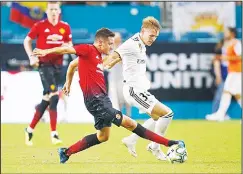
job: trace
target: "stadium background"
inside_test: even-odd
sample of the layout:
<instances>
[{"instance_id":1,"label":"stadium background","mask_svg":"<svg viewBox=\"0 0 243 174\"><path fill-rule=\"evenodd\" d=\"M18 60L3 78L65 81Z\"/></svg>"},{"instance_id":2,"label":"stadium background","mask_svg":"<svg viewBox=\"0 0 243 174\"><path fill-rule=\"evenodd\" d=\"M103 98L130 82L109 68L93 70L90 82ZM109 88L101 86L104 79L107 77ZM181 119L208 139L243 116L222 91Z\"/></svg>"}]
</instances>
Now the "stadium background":
<instances>
[{"instance_id":1,"label":"stadium background","mask_svg":"<svg viewBox=\"0 0 243 174\"><path fill-rule=\"evenodd\" d=\"M145 149L149 142L140 138L136 146L137 158L131 157L127 150L121 143L123 137L130 135L129 131L113 126L110 141L94 147L75 155L64 165L60 165L57 153L57 146L51 145L49 124L40 122L34 133L34 147L27 147L24 142L24 130L32 118L35 105L40 102L42 95L42 88L38 72L29 66L28 58L23 47L23 40L29 29L21 26L30 26L34 17L43 18L44 2L20 2L17 11L20 15L11 16L11 3L1 2L1 44L0 48L1 72L1 173L241 173L242 132L241 125L241 110L235 101L231 105L229 114L234 120L222 122L211 122L204 120L205 115L211 112L212 97L214 89L212 71L212 62L214 46L223 37L222 28L214 18L219 14L225 17L223 23L231 24L237 28L238 33L237 37L242 38L242 2L182 2L176 3L176 10L170 2L68 2L62 4L62 19L71 25L74 44L92 42L96 30L101 27L108 27L115 31L119 31L122 35L124 40L139 30L142 20L146 16L151 15L159 19L163 27L157 40L148 50L148 76L152 81L152 88L151 93L155 94L158 99L167 104L174 110L175 116L166 134L167 138L181 139L185 141L188 152L188 160L183 165L173 165L165 161L159 161ZM61 123L58 126L58 131L64 143L58 147L67 147L87 134L94 133L93 118L86 110L83 104L82 95L75 75L70 96L67 103L67 113L64 112L65 105L62 99L59 100L58 109L58 118ZM194 31L202 28L198 25L190 28L188 22L193 19L191 14L206 10L197 16L199 24L207 24L217 31L211 32ZM132 117L142 123L148 116L144 114L138 114L138 110L133 108ZM63 82L68 63L76 56L72 55L64 55ZM48 122L49 115L46 111L43 121ZM166 152L167 147L161 146L162 150ZM184 9L190 5L189 11Z\"/></svg>"},{"instance_id":2,"label":"stadium background","mask_svg":"<svg viewBox=\"0 0 243 174\"><path fill-rule=\"evenodd\" d=\"M107 27L122 34L123 40L138 32L143 18L150 15L158 19L163 26L159 36L155 44L148 48L149 63L148 64L148 75L152 82L152 87L151 91L158 99L171 107L175 113L174 119L204 119L206 114L211 113L211 108L214 86L211 61L215 44L223 37L222 31L218 31L213 34L209 32L191 31L184 32L179 35L174 32L173 23L173 12L172 3L168 2L139 2L115 2L92 4L71 2L62 4L62 19L70 24L72 31L74 44L83 43L92 43L96 29L103 27ZM34 112L34 107L39 101L41 97L42 91L40 80L37 72L28 66L28 60L22 44L24 38L30 29L23 27L23 23L17 23L10 20L11 12L11 3L4 3L1 7L1 47L0 51L1 63L1 118L2 122L29 122ZM80 103L82 100L82 96L77 94L78 88L78 83L74 83L72 93L68 100L67 115L64 115L62 99L59 103L59 118L67 117L68 122L92 122L92 117ZM238 33L237 37L241 39L242 22L242 7L241 3L234 3L235 23ZM241 114L241 110L235 101L233 102L229 110L229 115L234 119L239 119ZM65 79L65 71L69 63L75 55L65 55L63 73L63 82ZM139 114L137 109L132 108L132 117L136 119L145 119L149 117L145 114ZM36 2L36 9L32 9L35 13L39 14L41 9ZM88 116L80 117L79 113L83 113ZM31 9L27 4L26 8ZM19 113L23 116L18 117Z\"/></svg>"}]
</instances>

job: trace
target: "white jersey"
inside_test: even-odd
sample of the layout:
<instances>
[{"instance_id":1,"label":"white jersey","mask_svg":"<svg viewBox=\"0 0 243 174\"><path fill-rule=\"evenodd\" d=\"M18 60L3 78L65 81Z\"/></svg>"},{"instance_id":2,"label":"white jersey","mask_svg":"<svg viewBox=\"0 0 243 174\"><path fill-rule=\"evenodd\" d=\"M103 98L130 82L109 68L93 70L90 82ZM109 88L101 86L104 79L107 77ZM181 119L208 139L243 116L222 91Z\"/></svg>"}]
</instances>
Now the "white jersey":
<instances>
[{"instance_id":1,"label":"white jersey","mask_svg":"<svg viewBox=\"0 0 243 174\"><path fill-rule=\"evenodd\" d=\"M147 59L146 52L146 48L139 35L139 33L136 33L136 34L123 43L123 44L116 49L116 52L121 56L123 67L123 74L124 82L129 86L134 87L138 89L147 90L150 88L150 81L147 79L146 74L146 63Z\"/></svg>"}]
</instances>

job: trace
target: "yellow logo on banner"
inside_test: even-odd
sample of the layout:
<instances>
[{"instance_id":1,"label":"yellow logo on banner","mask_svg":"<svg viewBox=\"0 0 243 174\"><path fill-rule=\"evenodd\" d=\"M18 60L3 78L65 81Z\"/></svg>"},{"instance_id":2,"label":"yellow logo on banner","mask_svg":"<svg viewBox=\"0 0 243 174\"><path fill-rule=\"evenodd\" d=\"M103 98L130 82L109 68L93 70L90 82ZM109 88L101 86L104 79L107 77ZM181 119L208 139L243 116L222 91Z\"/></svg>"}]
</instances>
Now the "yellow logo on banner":
<instances>
[{"instance_id":1,"label":"yellow logo on banner","mask_svg":"<svg viewBox=\"0 0 243 174\"><path fill-rule=\"evenodd\" d=\"M65 33L65 29L61 28L60 27L59 31L62 35L63 34Z\"/></svg>"}]
</instances>

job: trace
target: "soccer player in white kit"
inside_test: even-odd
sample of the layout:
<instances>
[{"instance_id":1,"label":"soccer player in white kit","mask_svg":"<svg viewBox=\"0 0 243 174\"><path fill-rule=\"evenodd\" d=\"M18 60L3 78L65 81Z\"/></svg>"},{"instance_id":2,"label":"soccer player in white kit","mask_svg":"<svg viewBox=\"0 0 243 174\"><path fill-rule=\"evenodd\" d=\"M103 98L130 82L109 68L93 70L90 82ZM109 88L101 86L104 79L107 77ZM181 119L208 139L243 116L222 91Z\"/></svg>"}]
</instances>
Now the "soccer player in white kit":
<instances>
[{"instance_id":1,"label":"soccer player in white kit","mask_svg":"<svg viewBox=\"0 0 243 174\"><path fill-rule=\"evenodd\" d=\"M136 107L145 112L152 117L144 122L143 126L150 129L154 129L154 132L160 135L164 135L166 130L172 119L173 113L171 109L160 102L151 94L147 91L150 89L150 82L146 76L146 62L147 58L146 53L146 46L151 46L158 36L161 27L157 19L150 16L143 19L141 31L133 36L127 40L112 53L108 57L104 58L103 63L105 67L110 69L118 62L122 61L123 67L123 71L124 83L123 92L125 100L131 105ZM135 147L138 136L133 134L122 140L123 144L127 147L129 152L132 156L137 157ZM159 160L166 160L166 156L161 150L159 144L151 142L153 143L148 144L147 149L149 151Z\"/></svg>"}]
</instances>

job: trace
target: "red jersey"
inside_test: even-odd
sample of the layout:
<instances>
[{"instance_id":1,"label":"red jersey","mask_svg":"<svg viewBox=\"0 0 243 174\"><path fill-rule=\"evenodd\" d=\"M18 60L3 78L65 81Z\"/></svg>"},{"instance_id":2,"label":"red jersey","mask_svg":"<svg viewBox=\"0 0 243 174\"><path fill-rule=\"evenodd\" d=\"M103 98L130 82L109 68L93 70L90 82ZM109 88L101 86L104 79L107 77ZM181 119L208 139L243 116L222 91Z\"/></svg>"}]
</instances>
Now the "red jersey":
<instances>
[{"instance_id":1,"label":"red jersey","mask_svg":"<svg viewBox=\"0 0 243 174\"><path fill-rule=\"evenodd\" d=\"M48 49L61 46L64 43L66 43L72 40L71 30L69 24L60 20L55 26L53 25L46 19L35 23L28 34L28 35L31 39L35 39L37 38L36 44L36 48L43 49ZM54 54L50 54L43 57L39 57L40 63L44 63L62 65L63 57L62 55Z\"/></svg>"},{"instance_id":2,"label":"red jersey","mask_svg":"<svg viewBox=\"0 0 243 174\"><path fill-rule=\"evenodd\" d=\"M86 99L90 97L96 96L100 94L107 94L106 89L105 78L104 80L103 66L101 53L98 51L94 45L86 44L81 44L73 47L76 51L76 55L79 56L78 68L79 78L80 78L79 82L84 95L85 100Z\"/></svg>"}]
</instances>

